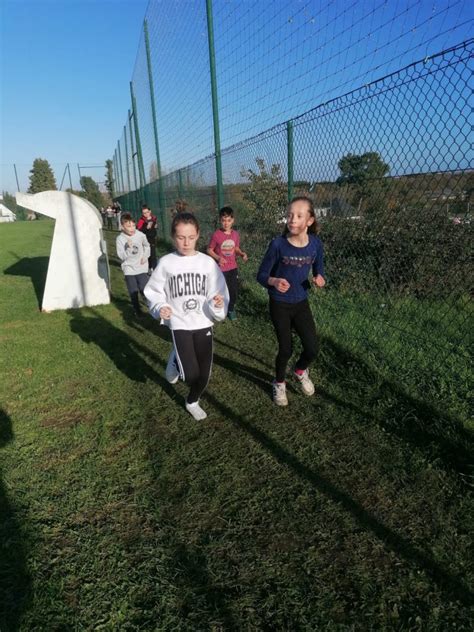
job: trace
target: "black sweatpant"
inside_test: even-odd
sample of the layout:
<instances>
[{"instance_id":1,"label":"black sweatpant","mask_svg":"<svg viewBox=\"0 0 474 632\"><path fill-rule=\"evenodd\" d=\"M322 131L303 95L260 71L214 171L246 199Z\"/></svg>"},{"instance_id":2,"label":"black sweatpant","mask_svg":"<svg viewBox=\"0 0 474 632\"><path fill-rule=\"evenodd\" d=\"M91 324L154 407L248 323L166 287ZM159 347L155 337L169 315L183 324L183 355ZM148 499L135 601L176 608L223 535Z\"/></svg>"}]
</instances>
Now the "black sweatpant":
<instances>
[{"instance_id":1,"label":"black sweatpant","mask_svg":"<svg viewBox=\"0 0 474 632\"><path fill-rule=\"evenodd\" d=\"M229 299L228 312L234 311L237 298L238 288L238 269L234 268L223 273L225 279L229 294Z\"/></svg>"},{"instance_id":2,"label":"black sweatpant","mask_svg":"<svg viewBox=\"0 0 474 632\"><path fill-rule=\"evenodd\" d=\"M275 362L275 380L282 383L285 379L286 369L292 354L292 329L296 332L302 343L303 349L295 365L295 369L306 370L317 354L317 339L315 326L308 299L297 303L284 303L270 298L270 315L276 334L279 347Z\"/></svg>"},{"instance_id":3,"label":"black sweatpant","mask_svg":"<svg viewBox=\"0 0 474 632\"><path fill-rule=\"evenodd\" d=\"M139 292L144 296L144 289L149 279L148 275L145 273L141 273L136 275L125 275L125 279L127 287L130 297L132 305L135 311L140 311L139 298Z\"/></svg>"},{"instance_id":4,"label":"black sweatpant","mask_svg":"<svg viewBox=\"0 0 474 632\"><path fill-rule=\"evenodd\" d=\"M156 247L155 243L149 242L150 248L150 255L148 259L148 263L149 267L150 270L154 270L157 266Z\"/></svg>"},{"instance_id":5,"label":"black sweatpant","mask_svg":"<svg viewBox=\"0 0 474 632\"><path fill-rule=\"evenodd\" d=\"M181 376L190 388L186 403L193 403L199 400L201 395L208 383L211 373L213 353L213 331L211 326L207 328L196 330L173 330L172 334L177 361Z\"/></svg>"}]
</instances>

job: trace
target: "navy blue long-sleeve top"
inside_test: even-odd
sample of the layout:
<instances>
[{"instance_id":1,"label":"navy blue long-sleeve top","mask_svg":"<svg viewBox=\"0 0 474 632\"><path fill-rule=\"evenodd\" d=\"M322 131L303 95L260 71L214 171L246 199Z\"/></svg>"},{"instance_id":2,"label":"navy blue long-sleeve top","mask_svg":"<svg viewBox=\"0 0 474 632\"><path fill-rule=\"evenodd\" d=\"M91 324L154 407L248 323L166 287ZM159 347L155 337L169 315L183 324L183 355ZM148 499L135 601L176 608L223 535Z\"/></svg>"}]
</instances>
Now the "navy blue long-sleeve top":
<instances>
[{"instance_id":1,"label":"navy blue long-sleeve top","mask_svg":"<svg viewBox=\"0 0 474 632\"><path fill-rule=\"evenodd\" d=\"M309 243L303 247L297 247L291 244L285 236L279 236L271 241L257 273L257 281L268 290L270 297L277 301L289 303L296 303L306 299L311 284L308 279L309 272L312 271L312 276L320 275L324 277L323 250L322 242L319 237L309 234ZM284 294L274 287L268 285L268 277L284 278L290 283L290 287Z\"/></svg>"}]
</instances>

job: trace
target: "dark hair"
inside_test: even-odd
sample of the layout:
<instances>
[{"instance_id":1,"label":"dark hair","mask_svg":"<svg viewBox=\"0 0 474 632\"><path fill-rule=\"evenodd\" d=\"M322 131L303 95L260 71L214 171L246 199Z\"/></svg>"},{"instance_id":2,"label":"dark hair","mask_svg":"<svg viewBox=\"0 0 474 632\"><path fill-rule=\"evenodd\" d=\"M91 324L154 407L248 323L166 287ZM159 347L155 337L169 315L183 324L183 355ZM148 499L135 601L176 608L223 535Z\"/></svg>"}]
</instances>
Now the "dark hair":
<instances>
[{"instance_id":1,"label":"dark hair","mask_svg":"<svg viewBox=\"0 0 474 632\"><path fill-rule=\"evenodd\" d=\"M315 221L308 227L307 232L311 234L317 235L319 232L319 225L317 221L313 200L307 196L296 196L291 200L287 206L286 212L288 213L292 205L297 202L302 201L307 202L308 206L308 211L310 215ZM289 232L287 225L286 224L283 232L283 236L287 235Z\"/></svg>"},{"instance_id":2,"label":"dark hair","mask_svg":"<svg viewBox=\"0 0 474 632\"><path fill-rule=\"evenodd\" d=\"M148 204L144 203L142 205L142 210L149 209Z\"/></svg>"},{"instance_id":3,"label":"dark hair","mask_svg":"<svg viewBox=\"0 0 474 632\"><path fill-rule=\"evenodd\" d=\"M233 219L234 215L234 211L232 207L228 206L223 206L219 211L219 217L221 218L225 216L232 217Z\"/></svg>"},{"instance_id":4,"label":"dark hair","mask_svg":"<svg viewBox=\"0 0 474 632\"><path fill-rule=\"evenodd\" d=\"M130 213L122 213L120 219L121 224L123 225L125 222L129 221L136 222Z\"/></svg>"},{"instance_id":5,"label":"dark hair","mask_svg":"<svg viewBox=\"0 0 474 632\"><path fill-rule=\"evenodd\" d=\"M176 229L178 224L193 224L199 234L200 227L199 229L199 223L193 213L189 212L181 212L176 214L173 218L171 226L171 236L174 237L176 233Z\"/></svg>"}]
</instances>

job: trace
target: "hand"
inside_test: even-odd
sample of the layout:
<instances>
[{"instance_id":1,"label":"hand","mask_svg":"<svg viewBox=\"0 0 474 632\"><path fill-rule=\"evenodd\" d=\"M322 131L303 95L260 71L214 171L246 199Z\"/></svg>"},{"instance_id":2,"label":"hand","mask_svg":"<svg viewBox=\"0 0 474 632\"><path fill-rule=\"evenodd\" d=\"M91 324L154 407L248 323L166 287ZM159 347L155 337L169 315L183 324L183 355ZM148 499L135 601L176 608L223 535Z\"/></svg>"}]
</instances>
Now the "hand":
<instances>
[{"instance_id":1,"label":"hand","mask_svg":"<svg viewBox=\"0 0 474 632\"><path fill-rule=\"evenodd\" d=\"M140 261L140 265L144 265L147 261L147 259L145 258L141 258Z\"/></svg>"},{"instance_id":2,"label":"hand","mask_svg":"<svg viewBox=\"0 0 474 632\"><path fill-rule=\"evenodd\" d=\"M284 293L290 288L290 284L286 279L282 278L273 278L271 283L269 284L274 286L279 292Z\"/></svg>"},{"instance_id":3,"label":"hand","mask_svg":"<svg viewBox=\"0 0 474 632\"><path fill-rule=\"evenodd\" d=\"M172 311L170 307L164 306L166 307L161 308L159 312L160 318L164 320L169 320L172 314Z\"/></svg>"},{"instance_id":4,"label":"hand","mask_svg":"<svg viewBox=\"0 0 474 632\"><path fill-rule=\"evenodd\" d=\"M224 304L224 299L222 295L218 294L213 297L214 306L218 309L219 309L223 308Z\"/></svg>"},{"instance_id":5,"label":"hand","mask_svg":"<svg viewBox=\"0 0 474 632\"><path fill-rule=\"evenodd\" d=\"M153 225L153 222L151 221L150 220L147 224L147 229L151 229Z\"/></svg>"},{"instance_id":6,"label":"hand","mask_svg":"<svg viewBox=\"0 0 474 632\"><path fill-rule=\"evenodd\" d=\"M319 274L317 276L313 277L313 284L318 287L321 288L325 286L326 282L323 276Z\"/></svg>"},{"instance_id":7,"label":"hand","mask_svg":"<svg viewBox=\"0 0 474 632\"><path fill-rule=\"evenodd\" d=\"M242 256L242 258L243 262L247 262L248 260L248 256L244 251L241 256Z\"/></svg>"}]
</instances>

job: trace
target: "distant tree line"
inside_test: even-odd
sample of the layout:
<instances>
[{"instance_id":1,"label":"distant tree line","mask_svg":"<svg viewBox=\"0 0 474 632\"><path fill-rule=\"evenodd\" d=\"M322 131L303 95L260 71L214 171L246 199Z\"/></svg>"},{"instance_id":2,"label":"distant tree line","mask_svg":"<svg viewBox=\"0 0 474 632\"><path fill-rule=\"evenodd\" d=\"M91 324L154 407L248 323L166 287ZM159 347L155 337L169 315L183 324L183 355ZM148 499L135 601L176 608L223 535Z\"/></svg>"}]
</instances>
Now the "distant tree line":
<instances>
[{"instance_id":1,"label":"distant tree line","mask_svg":"<svg viewBox=\"0 0 474 632\"><path fill-rule=\"evenodd\" d=\"M106 178L105 185L108 193L101 192L98 184L91 176L82 176L80 179L81 190L75 190L67 187L66 191L75 194L88 200L98 209L106 206L112 201L113 195L113 183L112 160L107 160L105 165L106 169ZM29 186L27 192L33 194L45 191L57 190L57 185L53 170L48 160L41 158L36 158L33 162L32 168L29 173ZM18 220L26 220L28 212L17 204L14 196L8 192L3 191L3 202L10 210L16 214Z\"/></svg>"}]
</instances>

